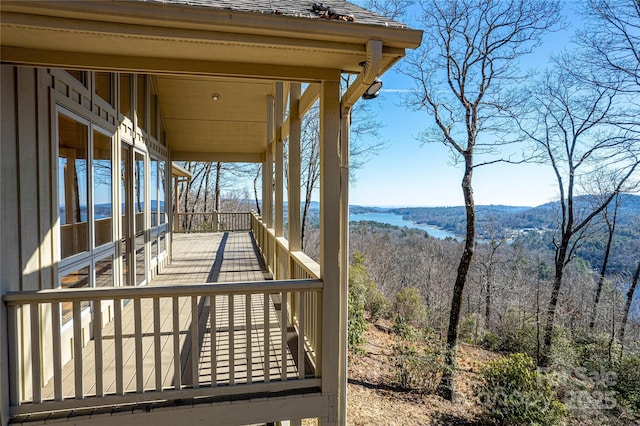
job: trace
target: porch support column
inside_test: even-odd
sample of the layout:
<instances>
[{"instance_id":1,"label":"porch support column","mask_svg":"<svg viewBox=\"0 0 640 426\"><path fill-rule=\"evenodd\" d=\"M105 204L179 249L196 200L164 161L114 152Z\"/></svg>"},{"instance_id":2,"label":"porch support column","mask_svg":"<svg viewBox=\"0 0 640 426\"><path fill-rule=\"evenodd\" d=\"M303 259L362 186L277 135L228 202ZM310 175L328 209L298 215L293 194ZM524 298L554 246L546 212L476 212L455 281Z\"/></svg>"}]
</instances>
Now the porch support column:
<instances>
[{"instance_id":1,"label":"porch support column","mask_svg":"<svg viewBox=\"0 0 640 426\"><path fill-rule=\"evenodd\" d=\"M284 112L283 111L283 82L276 82L275 103L275 227L275 237L282 237L284 234L284 155L284 146L282 138L282 129Z\"/></svg>"},{"instance_id":2,"label":"porch support column","mask_svg":"<svg viewBox=\"0 0 640 426\"><path fill-rule=\"evenodd\" d=\"M267 228L273 228L273 144L273 133L274 101L273 96L269 95L267 98L267 146L265 164L263 170L263 189L264 193L263 206L263 219L266 224Z\"/></svg>"},{"instance_id":3,"label":"porch support column","mask_svg":"<svg viewBox=\"0 0 640 426\"><path fill-rule=\"evenodd\" d=\"M340 387L343 381L340 366L341 357L346 355L343 343L341 324L342 303L347 303L343 300L340 285L341 259L340 217L341 213L340 202L340 160L339 149L340 127L340 98L339 73L334 81L322 81L320 89L320 271L323 282L323 301L322 356L321 364L322 392L328 397L329 405L328 424L345 424L345 419L339 417L340 409L339 404L341 393L345 390Z\"/></svg>"},{"instance_id":4,"label":"porch support column","mask_svg":"<svg viewBox=\"0 0 640 426\"><path fill-rule=\"evenodd\" d=\"M299 107L301 92L301 83L291 83L290 88L289 120L290 124L288 152L288 232L289 248L291 252L301 251L301 240L300 193L301 161L301 120L299 116Z\"/></svg>"}]
</instances>

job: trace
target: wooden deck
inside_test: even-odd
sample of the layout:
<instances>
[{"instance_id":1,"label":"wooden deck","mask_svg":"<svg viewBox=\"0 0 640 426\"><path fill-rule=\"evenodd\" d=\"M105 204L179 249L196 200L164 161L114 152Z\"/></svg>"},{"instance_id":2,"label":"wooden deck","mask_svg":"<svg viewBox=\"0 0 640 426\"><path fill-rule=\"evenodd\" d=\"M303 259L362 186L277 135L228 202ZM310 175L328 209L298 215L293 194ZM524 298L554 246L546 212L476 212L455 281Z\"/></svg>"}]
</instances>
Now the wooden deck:
<instances>
[{"instance_id":1,"label":"wooden deck","mask_svg":"<svg viewBox=\"0 0 640 426\"><path fill-rule=\"evenodd\" d=\"M249 232L233 232L235 233L189 234L174 234L172 263L166 267L150 284L169 284L215 282L236 282L268 280L272 278L266 270L251 236Z\"/></svg>"},{"instance_id":2,"label":"wooden deck","mask_svg":"<svg viewBox=\"0 0 640 426\"><path fill-rule=\"evenodd\" d=\"M280 294L254 294L250 295L221 295L213 297L182 297L175 299L164 298L157 300L145 299L136 303L124 301L122 311L122 349L123 383L116 382L116 328L112 319L103 329L102 357L103 361L103 395L135 393L173 389L223 386L294 379L300 376L297 366L297 339L291 327L282 327ZM209 234L174 234L173 261L149 285L258 281L271 280L270 273L266 272L250 232ZM91 339L82 350L83 396L96 396L95 342ZM76 364L72 358L63 368L63 399L77 398L77 384L74 380ZM193 322L196 309L197 333L199 353L194 357L192 351ZM52 380L42 388L43 400L51 400L55 397ZM174 367L179 357L181 368L178 373ZM314 373L306 365L302 375ZM180 331L178 340L175 330L177 325ZM154 309L153 303L159 303L159 309ZM141 320L136 321L136 309ZM212 298L216 306L211 309Z\"/></svg>"}]
</instances>

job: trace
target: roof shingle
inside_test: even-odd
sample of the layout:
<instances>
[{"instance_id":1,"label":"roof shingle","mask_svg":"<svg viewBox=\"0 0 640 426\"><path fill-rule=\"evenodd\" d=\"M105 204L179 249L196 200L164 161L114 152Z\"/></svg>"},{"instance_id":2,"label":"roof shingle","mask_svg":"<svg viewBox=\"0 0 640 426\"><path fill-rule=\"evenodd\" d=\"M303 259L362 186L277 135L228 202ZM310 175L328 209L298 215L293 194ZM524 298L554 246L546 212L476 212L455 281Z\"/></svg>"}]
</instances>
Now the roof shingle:
<instances>
[{"instance_id":1,"label":"roof shingle","mask_svg":"<svg viewBox=\"0 0 640 426\"><path fill-rule=\"evenodd\" d=\"M314 19L332 19L349 21L361 24L406 28L406 25L384 17L344 0L328 0L320 2L293 0L140 0L143 1L197 7L202 7L262 14L273 14ZM329 14L325 9L331 8ZM334 15L330 16L332 11Z\"/></svg>"}]
</instances>

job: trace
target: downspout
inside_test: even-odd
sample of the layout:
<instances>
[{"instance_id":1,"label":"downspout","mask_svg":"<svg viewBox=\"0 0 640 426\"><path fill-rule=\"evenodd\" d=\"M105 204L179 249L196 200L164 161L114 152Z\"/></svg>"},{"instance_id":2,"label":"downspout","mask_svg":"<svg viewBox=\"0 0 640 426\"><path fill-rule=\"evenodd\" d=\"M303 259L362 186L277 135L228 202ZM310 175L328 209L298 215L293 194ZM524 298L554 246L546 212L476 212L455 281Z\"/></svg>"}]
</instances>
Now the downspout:
<instances>
[{"instance_id":1,"label":"downspout","mask_svg":"<svg viewBox=\"0 0 640 426\"><path fill-rule=\"evenodd\" d=\"M339 382L341 391L339 397L339 417L338 422L341 426L346 424L347 408L347 361L348 339L347 333L348 319L348 281L349 259L349 196L349 183L350 127L352 107L376 78L381 68L383 44L381 40L369 40L366 45L366 61L363 66L363 70L341 98L340 159L341 220L340 227L341 266L340 275L341 304L340 311L340 335L341 349L339 370Z\"/></svg>"}]
</instances>

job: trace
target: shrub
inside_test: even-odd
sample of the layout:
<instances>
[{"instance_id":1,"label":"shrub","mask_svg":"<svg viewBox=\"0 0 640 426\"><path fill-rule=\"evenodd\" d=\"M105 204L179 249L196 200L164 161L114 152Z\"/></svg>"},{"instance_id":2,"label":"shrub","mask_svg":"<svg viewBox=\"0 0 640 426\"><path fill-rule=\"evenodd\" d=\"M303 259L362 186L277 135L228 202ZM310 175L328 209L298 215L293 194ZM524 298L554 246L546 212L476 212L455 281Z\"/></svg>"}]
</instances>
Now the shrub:
<instances>
[{"instance_id":1,"label":"shrub","mask_svg":"<svg viewBox=\"0 0 640 426\"><path fill-rule=\"evenodd\" d=\"M620 345L615 341L611 346L611 354L609 346L610 340L610 335L600 332L595 332L584 330L573 333L576 349L578 364L589 371L601 371L610 369L611 366L610 359L617 357L620 351Z\"/></svg>"},{"instance_id":2,"label":"shrub","mask_svg":"<svg viewBox=\"0 0 640 426\"><path fill-rule=\"evenodd\" d=\"M550 367L554 370L559 371L572 372L578 364L578 358L573 340L568 335L567 331L563 327L556 326L554 329L551 350L549 355Z\"/></svg>"},{"instance_id":3,"label":"shrub","mask_svg":"<svg viewBox=\"0 0 640 426\"><path fill-rule=\"evenodd\" d=\"M481 371L480 375L481 383L474 389L481 405L487 410L486 419L490 424L511 425L556 425L561 423L564 411L564 405L557 400L547 379L537 372L532 358L526 354L516 353L489 362Z\"/></svg>"},{"instance_id":4,"label":"shrub","mask_svg":"<svg viewBox=\"0 0 640 426\"><path fill-rule=\"evenodd\" d=\"M620 360L616 365L614 369L616 376L616 380L613 388L616 392L618 401L624 406L629 406L630 409L637 412L640 411L640 353L633 355L628 355Z\"/></svg>"},{"instance_id":5,"label":"shrub","mask_svg":"<svg viewBox=\"0 0 640 426\"><path fill-rule=\"evenodd\" d=\"M532 357L537 356L537 331L535 325L535 317L518 309L509 309L502 318L499 328L499 332L501 343L499 350L514 353L525 353Z\"/></svg>"},{"instance_id":6,"label":"shrub","mask_svg":"<svg viewBox=\"0 0 640 426\"><path fill-rule=\"evenodd\" d=\"M409 323L419 327L423 325L426 315L426 311L419 291L414 287L405 287L396 294L394 306L394 313L397 317L401 317Z\"/></svg>"},{"instance_id":7,"label":"shrub","mask_svg":"<svg viewBox=\"0 0 640 426\"><path fill-rule=\"evenodd\" d=\"M365 310L369 312L371 321L375 322L382 318L387 316L389 308L389 303L382 292L373 281L370 281L366 289L365 298Z\"/></svg>"},{"instance_id":8,"label":"shrub","mask_svg":"<svg viewBox=\"0 0 640 426\"><path fill-rule=\"evenodd\" d=\"M499 350L501 345L501 341L499 337L494 334L490 332L486 332L483 337L482 344L482 345L488 349L495 351Z\"/></svg>"},{"instance_id":9,"label":"shrub","mask_svg":"<svg viewBox=\"0 0 640 426\"><path fill-rule=\"evenodd\" d=\"M392 329L394 333L399 339L412 341L416 341L418 336L418 331L411 325L403 318L403 317L399 316L395 318Z\"/></svg>"},{"instance_id":10,"label":"shrub","mask_svg":"<svg viewBox=\"0 0 640 426\"><path fill-rule=\"evenodd\" d=\"M405 339L398 335L396 344L393 348L393 363L395 379L398 385L405 389L411 389L431 393L435 391L440 381L444 367L444 345L441 339L432 332L426 330L419 333L409 325L404 329L414 332L409 334L410 339Z\"/></svg>"},{"instance_id":11,"label":"shrub","mask_svg":"<svg viewBox=\"0 0 640 426\"><path fill-rule=\"evenodd\" d=\"M365 299L365 295L368 284L371 280L364 264L364 255L355 252L352 264L349 270L348 309L348 348L353 352L362 352L362 346L365 342L364 335L366 328L366 323L364 315Z\"/></svg>"}]
</instances>

